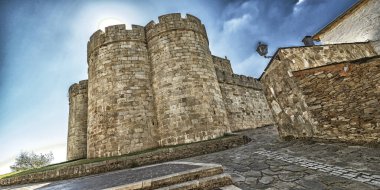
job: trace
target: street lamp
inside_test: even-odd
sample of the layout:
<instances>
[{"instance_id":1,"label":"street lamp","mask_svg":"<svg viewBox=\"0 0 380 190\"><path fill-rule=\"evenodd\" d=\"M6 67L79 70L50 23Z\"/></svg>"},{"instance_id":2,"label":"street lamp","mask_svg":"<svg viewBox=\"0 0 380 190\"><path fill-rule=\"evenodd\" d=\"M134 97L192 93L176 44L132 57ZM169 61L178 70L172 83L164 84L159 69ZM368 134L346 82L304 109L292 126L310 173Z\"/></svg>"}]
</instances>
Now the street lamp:
<instances>
[{"instance_id":1,"label":"street lamp","mask_svg":"<svg viewBox=\"0 0 380 190\"><path fill-rule=\"evenodd\" d=\"M265 58L272 58L272 56L267 56L268 50L268 45L263 43L259 42L256 50L260 56L263 56Z\"/></svg>"}]
</instances>

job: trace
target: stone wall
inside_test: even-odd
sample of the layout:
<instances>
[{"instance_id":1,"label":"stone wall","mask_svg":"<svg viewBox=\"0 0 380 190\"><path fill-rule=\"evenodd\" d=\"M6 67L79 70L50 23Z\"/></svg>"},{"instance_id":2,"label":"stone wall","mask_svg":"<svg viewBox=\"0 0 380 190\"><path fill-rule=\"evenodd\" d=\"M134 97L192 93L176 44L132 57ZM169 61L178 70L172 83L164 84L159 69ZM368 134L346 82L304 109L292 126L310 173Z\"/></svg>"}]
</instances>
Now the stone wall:
<instances>
[{"instance_id":1,"label":"stone wall","mask_svg":"<svg viewBox=\"0 0 380 190\"><path fill-rule=\"evenodd\" d=\"M328 139L336 139L353 142L380 142L380 58L368 60L360 60L356 62L351 62L329 65L322 67L305 70L297 71L293 73L295 77L296 85L299 86L305 98L308 110L316 125L313 135L319 138Z\"/></svg>"},{"instance_id":2,"label":"stone wall","mask_svg":"<svg viewBox=\"0 0 380 190\"><path fill-rule=\"evenodd\" d=\"M374 50L370 43L366 42L362 43L355 43L333 44L317 46L299 47L281 48L276 61L287 62L290 71L293 71L311 68L327 65L332 63L358 59L365 57L370 57L377 54Z\"/></svg>"},{"instance_id":3,"label":"stone wall","mask_svg":"<svg viewBox=\"0 0 380 190\"><path fill-rule=\"evenodd\" d=\"M296 79L293 75L293 72L296 71L320 67L340 62L360 59L377 55L372 46L368 43L356 43L354 44L340 44L319 46L303 47L284 48L277 51L260 80L264 86L264 91L275 120L278 126L279 134L283 137L289 136L298 137L309 137L318 138L318 122L309 109L314 109L314 105L309 107L308 103L309 99L305 96L305 92L299 87ZM328 97L335 101L335 97ZM332 86L337 84L331 83Z\"/></svg>"},{"instance_id":4,"label":"stone wall","mask_svg":"<svg viewBox=\"0 0 380 190\"><path fill-rule=\"evenodd\" d=\"M228 114L228 118L230 123L231 130L236 131L255 128L273 124L272 114L267 104L266 99L262 90L258 90L253 88L249 88L231 84L221 83L220 86L225 103Z\"/></svg>"},{"instance_id":5,"label":"stone wall","mask_svg":"<svg viewBox=\"0 0 380 190\"><path fill-rule=\"evenodd\" d=\"M230 60L229 60L226 58L222 58L212 55L212 59L216 70L224 71L227 74L233 74L233 71L231 65Z\"/></svg>"},{"instance_id":6,"label":"stone wall","mask_svg":"<svg viewBox=\"0 0 380 190\"><path fill-rule=\"evenodd\" d=\"M380 55L380 40L375 40L377 41L371 41L371 45L372 45L374 49L377 53L378 54Z\"/></svg>"},{"instance_id":7,"label":"stone wall","mask_svg":"<svg viewBox=\"0 0 380 190\"><path fill-rule=\"evenodd\" d=\"M246 129L255 128L267 125L274 124L272 114L268 106L267 101L265 97L263 92L261 83L254 78L241 75L231 74L218 70L217 71L218 80L228 114L228 118L230 125L232 131L237 131Z\"/></svg>"},{"instance_id":8,"label":"stone wall","mask_svg":"<svg viewBox=\"0 0 380 190\"><path fill-rule=\"evenodd\" d=\"M363 4L360 8L348 16L344 18L335 26L331 28L331 29L320 35L320 40L325 44L343 43L354 42L362 42L370 40L380 40L380 0L365 0L369 2Z\"/></svg>"},{"instance_id":9,"label":"stone wall","mask_svg":"<svg viewBox=\"0 0 380 190\"><path fill-rule=\"evenodd\" d=\"M159 23L150 22L145 27L132 25L132 30L126 30L125 25L107 26L105 32L99 30L92 35L88 43L87 51L88 57L88 104L83 104L83 109L88 106L87 127L87 142L80 146L87 146L87 158L106 157L131 153L155 147L194 142L216 138L227 132L256 127L272 124L271 116L262 93L262 84L253 78L234 74L229 60L211 55L206 31L204 26L199 19L191 15L181 18L181 13L159 16ZM74 154L71 147L68 154ZM79 108L70 107L74 112Z\"/></svg>"},{"instance_id":10,"label":"stone wall","mask_svg":"<svg viewBox=\"0 0 380 190\"><path fill-rule=\"evenodd\" d=\"M88 114L87 110L88 106L88 85L87 80L83 80L78 83L71 85L69 89L69 116L67 146L67 160L74 160L79 159L86 158L87 152L87 120Z\"/></svg>"},{"instance_id":11,"label":"stone wall","mask_svg":"<svg viewBox=\"0 0 380 190\"><path fill-rule=\"evenodd\" d=\"M157 125L154 109L153 94L151 86L150 70L150 66L146 44L144 27L133 25L131 30L126 30L124 25L107 26L105 32L99 31L92 35L88 44L88 57L89 73L88 88L89 92L88 109L88 150L87 158L112 156L119 155L155 147L157 146L156 134L155 129Z\"/></svg>"},{"instance_id":12,"label":"stone wall","mask_svg":"<svg viewBox=\"0 0 380 190\"><path fill-rule=\"evenodd\" d=\"M186 18L181 18L181 13L164 15L159 17L159 24L152 21L145 26L147 39L149 55L151 59L152 71L152 80L155 97L158 124L159 142L160 145L172 145L182 143L186 143L210 139L218 137L230 131L228 124L227 115L221 93L218 83L212 58L209 48L207 35L204 26L199 19L191 15L187 15Z\"/></svg>"}]
</instances>

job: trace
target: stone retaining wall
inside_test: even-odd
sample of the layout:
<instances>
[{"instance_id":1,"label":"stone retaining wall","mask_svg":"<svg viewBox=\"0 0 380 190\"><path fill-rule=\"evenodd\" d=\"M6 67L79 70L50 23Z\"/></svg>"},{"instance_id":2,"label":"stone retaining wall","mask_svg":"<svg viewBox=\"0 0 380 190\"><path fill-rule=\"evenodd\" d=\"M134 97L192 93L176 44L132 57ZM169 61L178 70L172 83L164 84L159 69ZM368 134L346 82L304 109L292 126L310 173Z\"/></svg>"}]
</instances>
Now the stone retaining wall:
<instances>
[{"instance_id":1,"label":"stone retaining wall","mask_svg":"<svg viewBox=\"0 0 380 190\"><path fill-rule=\"evenodd\" d=\"M316 124L313 136L324 139L336 139L353 142L372 142L376 143L380 142L380 58L370 60L357 63L344 63L331 65L319 68L294 72L296 83L300 88L305 98L308 109Z\"/></svg>"},{"instance_id":2,"label":"stone retaining wall","mask_svg":"<svg viewBox=\"0 0 380 190\"><path fill-rule=\"evenodd\" d=\"M108 160L86 164L69 166L52 170L18 176L2 179L0 179L0 185L3 186L9 185L31 183L67 179L101 173L117 170L152 164L158 163L190 157L224 150L248 143L251 140L245 136L233 136L207 141L173 147L169 147L135 155L127 156L123 156Z\"/></svg>"},{"instance_id":3,"label":"stone retaining wall","mask_svg":"<svg viewBox=\"0 0 380 190\"><path fill-rule=\"evenodd\" d=\"M295 47L279 49L267 68L260 80L263 84L265 94L274 117L275 122L277 123L280 136L285 137L320 138L324 138L345 140L349 140L345 134L339 134L339 131L335 131L329 137L325 136L321 136L323 130L318 120L320 113L313 113L311 110L315 108L314 106L325 106L319 101L319 105L309 106L311 99L307 97L311 90L305 92L298 82L298 78L294 76L297 71L304 70L305 73L312 69L325 67L329 65L337 63L363 59L375 56L377 55L370 43L354 43L352 44L337 44L320 46L304 47ZM328 89L336 87L343 88L340 83L347 80L343 77L338 80L333 80L328 83L324 83L326 88L319 88L318 91L322 91ZM331 99L328 101L343 101L331 95L326 90L325 96L320 98ZM375 77L378 73L371 71L371 77ZM358 140L366 140L367 136L363 135ZM314 82L309 86L318 86L319 82ZM330 132L336 130L335 126L331 125ZM356 115L361 118L361 114L352 110ZM365 97L369 100L375 98L372 93L372 97ZM350 99L346 99L344 103L349 104ZM356 78L355 81L360 85L359 79L361 78ZM351 89L347 86L344 94ZM362 79L366 79L366 77L359 74L357 77L364 77ZM372 88L376 88L374 83L372 83ZM368 132L373 130L367 127ZM366 93L369 90L363 89ZM358 98L362 94L357 94ZM352 129L346 129L347 132ZM341 105L346 107L347 105ZM324 117L328 117L326 114Z\"/></svg>"}]
</instances>

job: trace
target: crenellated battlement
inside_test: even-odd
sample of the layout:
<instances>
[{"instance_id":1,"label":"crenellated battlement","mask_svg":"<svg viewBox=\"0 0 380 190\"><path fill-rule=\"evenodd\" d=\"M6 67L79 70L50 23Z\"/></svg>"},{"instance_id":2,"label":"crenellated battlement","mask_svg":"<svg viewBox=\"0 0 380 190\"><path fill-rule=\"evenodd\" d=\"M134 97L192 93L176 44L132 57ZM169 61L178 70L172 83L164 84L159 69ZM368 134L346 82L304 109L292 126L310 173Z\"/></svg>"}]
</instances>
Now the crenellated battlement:
<instances>
[{"instance_id":1,"label":"crenellated battlement","mask_svg":"<svg viewBox=\"0 0 380 190\"><path fill-rule=\"evenodd\" d=\"M101 30L96 31L90 38L90 39L87 46L88 56L90 56L93 51L101 46L116 42L127 41L138 41L146 43L145 42L145 30L143 26L136 25L132 25L132 29L127 31L125 23L120 25L115 25L106 27L104 32Z\"/></svg>"},{"instance_id":2,"label":"crenellated battlement","mask_svg":"<svg viewBox=\"0 0 380 190\"><path fill-rule=\"evenodd\" d=\"M71 97L73 97L79 94L86 93L87 93L88 84L88 80L83 80L77 83L72 84L69 88L69 92L68 90L69 95L69 99L70 101Z\"/></svg>"},{"instance_id":3,"label":"crenellated battlement","mask_svg":"<svg viewBox=\"0 0 380 190\"><path fill-rule=\"evenodd\" d=\"M218 69L216 69L217 78L219 83L223 83L241 86L249 88L253 88L257 90L263 90L262 85L256 78L250 77L243 75L233 74L227 73Z\"/></svg>"},{"instance_id":4,"label":"crenellated battlement","mask_svg":"<svg viewBox=\"0 0 380 190\"><path fill-rule=\"evenodd\" d=\"M208 42L208 39L205 27L202 23L201 20L194 16L187 13L185 18L182 18L180 13L171 13L173 14L169 14L163 15L158 17L159 22L155 23L154 21L150 21L145 27L147 39L148 41L158 35L164 32L166 32L174 30L191 30L204 36L207 40Z\"/></svg>"},{"instance_id":5,"label":"crenellated battlement","mask_svg":"<svg viewBox=\"0 0 380 190\"><path fill-rule=\"evenodd\" d=\"M217 69L225 72L231 74L233 74L233 71L231 65L230 60L226 59L228 58L223 58L212 55L212 59L215 67Z\"/></svg>"}]
</instances>

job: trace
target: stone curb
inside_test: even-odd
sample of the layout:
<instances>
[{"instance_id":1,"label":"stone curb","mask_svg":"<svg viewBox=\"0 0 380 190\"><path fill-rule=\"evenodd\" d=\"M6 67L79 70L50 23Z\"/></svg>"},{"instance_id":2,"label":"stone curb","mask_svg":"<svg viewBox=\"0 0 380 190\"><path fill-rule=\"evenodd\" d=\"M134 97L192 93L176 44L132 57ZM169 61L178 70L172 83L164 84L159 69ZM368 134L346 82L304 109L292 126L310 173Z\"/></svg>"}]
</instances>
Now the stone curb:
<instances>
[{"instance_id":1,"label":"stone curb","mask_svg":"<svg viewBox=\"0 0 380 190\"><path fill-rule=\"evenodd\" d=\"M213 190L216 188L221 187L232 184L231 176L227 174L221 174L217 175L203 178L196 180L186 182L170 186L157 189L155 190L191 190L195 189L208 190Z\"/></svg>"},{"instance_id":2,"label":"stone curb","mask_svg":"<svg viewBox=\"0 0 380 190\"><path fill-rule=\"evenodd\" d=\"M129 184L119 186L105 189L108 190L122 190L151 189L155 189L160 188L164 189L168 186L174 186L182 184L186 184L193 181L201 181L200 177L201 178L207 179L210 177L214 177L214 175L223 175L223 168L221 165L211 164L202 164L187 162L171 162L163 164L181 164L198 165L203 167L172 174L151 179L141 181Z\"/></svg>"}]
</instances>

